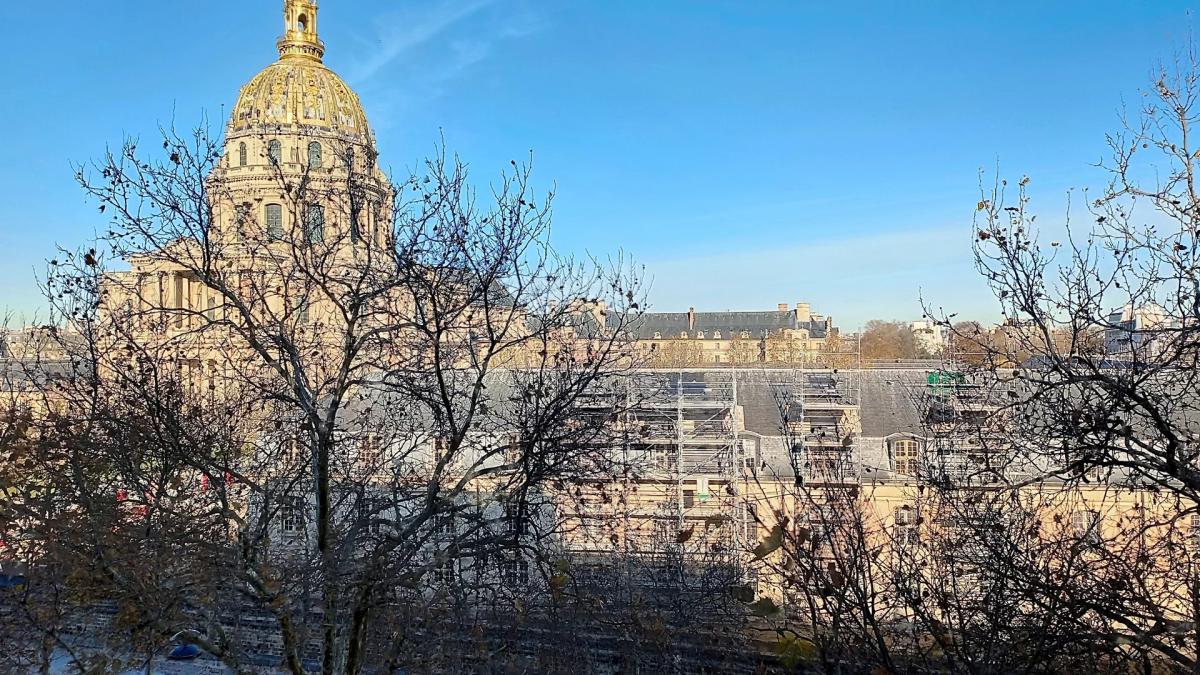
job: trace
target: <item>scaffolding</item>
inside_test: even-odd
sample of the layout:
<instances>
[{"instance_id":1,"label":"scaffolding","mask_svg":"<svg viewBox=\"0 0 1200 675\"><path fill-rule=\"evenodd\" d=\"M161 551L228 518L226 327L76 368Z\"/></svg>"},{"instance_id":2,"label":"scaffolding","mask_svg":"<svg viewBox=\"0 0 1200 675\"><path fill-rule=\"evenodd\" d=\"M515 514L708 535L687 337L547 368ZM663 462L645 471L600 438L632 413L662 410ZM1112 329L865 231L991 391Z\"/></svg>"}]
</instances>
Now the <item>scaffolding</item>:
<instances>
[{"instance_id":1,"label":"scaffolding","mask_svg":"<svg viewBox=\"0 0 1200 675\"><path fill-rule=\"evenodd\" d=\"M609 484L614 497L592 500L572 514L588 536L574 537L568 547L576 564L575 578L609 590L650 588L704 593L727 588L731 584L753 584L754 572L745 555L761 540L756 504L749 499L762 470L773 460L778 471L790 467L807 485L818 486L856 488L859 477L855 447L861 429L859 384L853 372L830 370L767 369L641 370L624 379L607 395L619 398L621 411L614 419L613 451L626 469L620 480ZM764 446L767 435L781 437L783 446ZM755 418L757 431L748 430L746 416Z\"/></svg>"},{"instance_id":2,"label":"scaffolding","mask_svg":"<svg viewBox=\"0 0 1200 675\"><path fill-rule=\"evenodd\" d=\"M1004 437L997 428L996 414L1002 407L999 392L994 388L956 370L941 369L928 373L925 395L924 419L931 436L928 460L933 478L952 482L995 482L1006 469L1007 457L1003 451L1006 446Z\"/></svg>"},{"instance_id":3,"label":"scaffolding","mask_svg":"<svg viewBox=\"0 0 1200 675\"><path fill-rule=\"evenodd\" d=\"M860 473L854 450L857 437L861 431L860 408L860 393L853 372L830 370L798 370L772 372L769 382L780 412L782 431L790 446L792 468L798 478L809 484L857 482Z\"/></svg>"},{"instance_id":4,"label":"scaffolding","mask_svg":"<svg viewBox=\"0 0 1200 675\"><path fill-rule=\"evenodd\" d=\"M612 394L623 398L614 440L626 471L616 490L618 497L574 516L588 523L586 537L576 537L569 547L581 564L580 578L595 577L592 583L623 584L634 590L647 587L704 593L720 590L741 581L740 560L755 534L753 516L742 502L746 472L754 465L753 444L746 444L740 432L737 373L730 370L663 371L651 370L635 372Z\"/></svg>"}]
</instances>

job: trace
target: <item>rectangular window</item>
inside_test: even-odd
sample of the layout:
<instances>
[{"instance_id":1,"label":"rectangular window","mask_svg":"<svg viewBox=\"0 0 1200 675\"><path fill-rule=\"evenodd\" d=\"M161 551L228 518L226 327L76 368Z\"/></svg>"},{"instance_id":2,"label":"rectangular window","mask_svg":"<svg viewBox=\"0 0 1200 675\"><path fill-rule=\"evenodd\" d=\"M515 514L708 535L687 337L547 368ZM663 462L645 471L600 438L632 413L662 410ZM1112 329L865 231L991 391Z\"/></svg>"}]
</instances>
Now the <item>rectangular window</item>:
<instances>
[{"instance_id":1,"label":"rectangular window","mask_svg":"<svg viewBox=\"0 0 1200 675\"><path fill-rule=\"evenodd\" d=\"M360 463L364 469L371 471L377 471L381 456L381 450L379 440L374 434L365 434L360 441L359 457Z\"/></svg>"},{"instance_id":2,"label":"rectangular window","mask_svg":"<svg viewBox=\"0 0 1200 675\"><path fill-rule=\"evenodd\" d=\"M450 446L449 439L440 435L433 438L433 448L434 454L433 459L435 463L440 462L448 456L450 451Z\"/></svg>"},{"instance_id":3,"label":"rectangular window","mask_svg":"<svg viewBox=\"0 0 1200 675\"><path fill-rule=\"evenodd\" d=\"M372 535L377 535L381 533L386 515L387 502L383 499L378 497L364 496L359 500L359 521L368 533Z\"/></svg>"},{"instance_id":4,"label":"rectangular window","mask_svg":"<svg viewBox=\"0 0 1200 675\"><path fill-rule=\"evenodd\" d=\"M511 586L526 586L529 582L529 569L526 561L519 559L506 559L501 561L501 570L504 583Z\"/></svg>"},{"instance_id":5,"label":"rectangular window","mask_svg":"<svg viewBox=\"0 0 1200 675\"><path fill-rule=\"evenodd\" d=\"M894 522L895 528L894 533L897 544L905 546L918 544L919 536L918 520L916 511L907 505L896 508L894 512Z\"/></svg>"},{"instance_id":6,"label":"rectangular window","mask_svg":"<svg viewBox=\"0 0 1200 675\"><path fill-rule=\"evenodd\" d=\"M457 576L457 572L456 565L454 560L446 560L436 564L433 570L433 575L435 582L444 585L451 585L455 583Z\"/></svg>"},{"instance_id":7,"label":"rectangular window","mask_svg":"<svg viewBox=\"0 0 1200 675\"><path fill-rule=\"evenodd\" d=\"M523 523L520 508L515 505L510 505L505 507L505 514L504 521L505 533L512 536L520 536L523 532Z\"/></svg>"},{"instance_id":8,"label":"rectangular window","mask_svg":"<svg viewBox=\"0 0 1200 675\"><path fill-rule=\"evenodd\" d=\"M1075 535L1085 543L1092 546L1097 546L1101 543L1100 520L1101 520L1099 512L1094 510L1086 510L1072 513L1071 520L1072 527Z\"/></svg>"},{"instance_id":9,"label":"rectangular window","mask_svg":"<svg viewBox=\"0 0 1200 675\"><path fill-rule=\"evenodd\" d=\"M456 533L455 513L450 513L442 514L435 517L434 527L437 534L447 536L454 536Z\"/></svg>"},{"instance_id":10,"label":"rectangular window","mask_svg":"<svg viewBox=\"0 0 1200 675\"><path fill-rule=\"evenodd\" d=\"M303 502L301 497L295 496L287 496L282 499L279 522L281 534L292 535L299 533L303 526Z\"/></svg>"},{"instance_id":11,"label":"rectangular window","mask_svg":"<svg viewBox=\"0 0 1200 675\"><path fill-rule=\"evenodd\" d=\"M683 504L683 508L692 508L695 503L695 490L683 490L682 494Z\"/></svg>"},{"instance_id":12,"label":"rectangular window","mask_svg":"<svg viewBox=\"0 0 1200 675\"><path fill-rule=\"evenodd\" d=\"M268 239L272 241L277 241L283 239L283 226L282 209L281 205L275 204L267 204L265 211L265 215L267 235Z\"/></svg>"},{"instance_id":13,"label":"rectangular window","mask_svg":"<svg viewBox=\"0 0 1200 675\"><path fill-rule=\"evenodd\" d=\"M180 275L174 275L174 282L175 307L180 310L186 307L185 294L185 279ZM181 327L183 323L183 311L176 312L175 323L175 327Z\"/></svg>"},{"instance_id":14,"label":"rectangular window","mask_svg":"<svg viewBox=\"0 0 1200 675\"><path fill-rule=\"evenodd\" d=\"M305 456L308 451L308 439L307 435L300 434L292 437L283 443L283 448L284 460L289 467L300 465L302 460L306 460Z\"/></svg>"}]
</instances>

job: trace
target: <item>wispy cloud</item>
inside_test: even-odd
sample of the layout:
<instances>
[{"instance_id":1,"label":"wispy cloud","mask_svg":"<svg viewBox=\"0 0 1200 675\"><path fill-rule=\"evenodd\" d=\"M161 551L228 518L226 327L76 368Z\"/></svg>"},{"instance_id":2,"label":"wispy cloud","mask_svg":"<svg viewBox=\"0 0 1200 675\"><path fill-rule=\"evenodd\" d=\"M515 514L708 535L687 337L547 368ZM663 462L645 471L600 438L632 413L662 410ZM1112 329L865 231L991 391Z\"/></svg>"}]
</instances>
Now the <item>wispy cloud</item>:
<instances>
[{"instance_id":1,"label":"wispy cloud","mask_svg":"<svg viewBox=\"0 0 1200 675\"><path fill-rule=\"evenodd\" d=\"M545 24L544 17L525 0L434 0L426 3L405 3L404 8L379 15L373 22L371 32L359 37L358 59L352 57L346 72L348 81L369 100L372 122L377 130L389 127L406 111L440 98L472 69L495 53L501 43L523 38L541 30Z\"/></svg>"},{"instance_id":2,"label":"wispy cloud","mask_svg":"<svg viewBox=\"0 0 1200 675\"><path fill-rule=\"evenodd\" d=\"M431 42L456 24L494 4L495 0L446 0L429 7L420 8L414 5L404 10L391 11L374 20L375 32L371 39L375 46L365 60L354 67L350 74L351 80L358 83L370 80L399 58Z\"/></svg>"}]
</instances>

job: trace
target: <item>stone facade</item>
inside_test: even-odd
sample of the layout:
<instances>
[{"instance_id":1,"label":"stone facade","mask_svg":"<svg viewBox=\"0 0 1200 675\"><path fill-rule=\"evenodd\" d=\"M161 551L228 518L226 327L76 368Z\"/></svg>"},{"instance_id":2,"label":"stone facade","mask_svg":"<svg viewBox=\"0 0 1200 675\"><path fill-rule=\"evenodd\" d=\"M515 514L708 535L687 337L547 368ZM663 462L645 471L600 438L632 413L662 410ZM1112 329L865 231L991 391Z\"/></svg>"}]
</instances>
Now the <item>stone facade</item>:
<instances>
[{"instance_id":1,"label":"stone facade","mask_svg":"<svg viewBox=\"0 0 1200 675\"><path fill-rule=\"evenodd\" d=\"M638 350L647 365L658 367L744 366L755 364L767 364L806 367L825 365L831 347L836 347L839 331L830 317L812 313L809 303L797 303L794 308L781 303L775 311L697 311L693 308L685 312L647 312L635 326Z\"/></svg>"}]
</instances>

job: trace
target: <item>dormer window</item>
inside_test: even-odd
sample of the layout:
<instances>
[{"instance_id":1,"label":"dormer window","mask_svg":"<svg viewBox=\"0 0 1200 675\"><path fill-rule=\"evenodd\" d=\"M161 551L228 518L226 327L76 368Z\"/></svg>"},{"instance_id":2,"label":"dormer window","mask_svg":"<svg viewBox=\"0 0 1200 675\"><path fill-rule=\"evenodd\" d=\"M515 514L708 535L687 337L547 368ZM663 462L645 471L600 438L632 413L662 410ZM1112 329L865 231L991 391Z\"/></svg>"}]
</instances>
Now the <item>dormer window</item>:
<instances>
[{"instance_id":1,"label":"dormer window","mask_svg":"<svg viewBox=\"0 0 1200 675\"><path fill-rule=\"evenodd\" d=\"M653 334L653 338L657 340L662 338L661 332L657 332L657 331Z\"/></svg>"},{"instance_id":2,"label":"dormer window","mask_svg":"<svg viewBox=\"0 0 1200 675\"><path fill-rule=\"evenodd\" d=\"M714 339L720 339L721 337L721 332L719 331L714 331L713 336Z\"/></svg>"},{"instance_id":3,"label":"dormer window","mask_svg":"<svg viewBox=\"0 0 1200 675\"><path fill-rule=\"evenodd\" d=\"M680 335L681 339L687 339L688 337L688 332L686 331L682 331Z\"/></svg>"},{"instance_id":4,"label":"dormer window","mask_svg":"<svg viewBox=\"0 0 1200 675\"><path fill-rule=\"evenodd\" d=\"M747 330L743 330L742 332L741 330L740 337L743 339L749 339L751 336L751 332Z\"/></svg>"},{"instance_id":5,"label":"dormer window","mask_svg":"<svg viewBox=\"0 0 1200 675\"><path fill-rule=\"evenodd\" d=\"M704 339L705 335L704 331L698 331L696 337L698 339Z\"/></svg>"},{"instance_id":6,"label":"dormer window","mask_svg":"<svg viewBox=\"0 0 1200 675\"><path fill-rule=\"evenodd\" d=\"M903 476L916 477L920 472L920 445L916 439L900 439L892 441L891 448L894 461L895 473Z\"/></svg>"}]
</instances>

